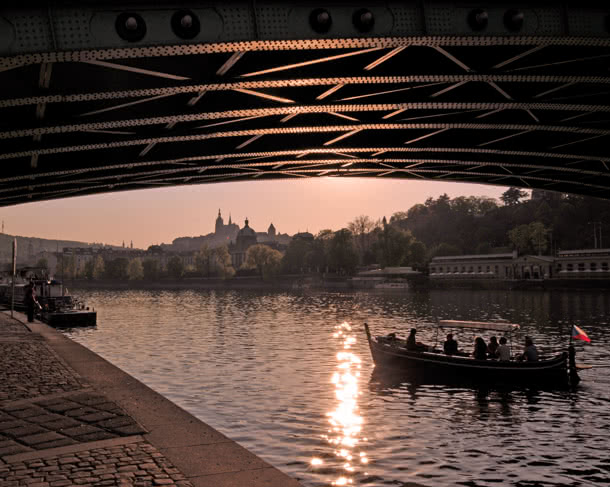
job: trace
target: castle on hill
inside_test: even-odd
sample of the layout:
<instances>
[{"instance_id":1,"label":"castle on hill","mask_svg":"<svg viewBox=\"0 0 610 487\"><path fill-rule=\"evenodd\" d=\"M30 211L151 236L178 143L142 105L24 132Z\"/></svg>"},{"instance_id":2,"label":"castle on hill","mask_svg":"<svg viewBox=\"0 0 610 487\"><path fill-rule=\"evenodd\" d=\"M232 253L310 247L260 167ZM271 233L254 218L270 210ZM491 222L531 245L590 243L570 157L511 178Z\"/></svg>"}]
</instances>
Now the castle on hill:
<instances>
[{"instance_id":1,"label":"castle on hill","mask_svg":"<svg viewBox=\"0 0 610 487\"><path fill-rule=\"evenodd\" d=\"M239 249L239 253L243 253L248 247L254 243L264 243L280 250L286 247L292 238L287 234L278 233L272 222L268 228L267 232L257 232L250 227L247 219L244 227L240 228L238 224L234 223L230 214L226 225L219 208L217 217L215 221L214 232L196 237L177 237L170 245L162 244L162 247L166 250L179 251L197 251L204 245L213 248L226 245L231 249ZM248 233L247 243L241 239L238 245L237 240L241 230L246 230L241 234Z\"/></svg>"}]
</instances>

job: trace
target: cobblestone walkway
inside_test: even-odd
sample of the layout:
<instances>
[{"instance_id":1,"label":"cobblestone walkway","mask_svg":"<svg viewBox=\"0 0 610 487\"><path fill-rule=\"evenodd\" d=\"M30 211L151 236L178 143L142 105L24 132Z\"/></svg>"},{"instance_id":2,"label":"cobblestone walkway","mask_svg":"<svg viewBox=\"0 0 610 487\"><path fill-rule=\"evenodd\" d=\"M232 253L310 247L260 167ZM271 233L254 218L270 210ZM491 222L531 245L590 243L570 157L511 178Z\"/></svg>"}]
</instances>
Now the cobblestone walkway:
<instances>
[{"instance_id":1,"label":"cobblestone walkway","mask_svg":"<svg viewBox=\"0 0 610 487\"><path fill-rule=\"evenodd\" d=\"M157 486L192 487L191 483L158 451L140 436L146 430L117 405L104 396L93 392L75 372L59 358L38 334L32 333L21 323L0 311L0 487L126 486Z\"/></svg>"},{"instance_id":2,"label":"cobblestone walkway","mask_svg":"<svg viewBox=\"0 0 610 487\"><path fill-rule=\"evenodd\" d=\"M178 470L152 446L143 440L135 443L105 448L98 448L59 455L15 462L5 465L0 465L0 486L5 487L15 487L23 485L36 485L42 487L64 487L73 485L108 486L118 485L143 487L152 486L174 486L187 487L191 485Z\"/></svg>"}]
</instances>

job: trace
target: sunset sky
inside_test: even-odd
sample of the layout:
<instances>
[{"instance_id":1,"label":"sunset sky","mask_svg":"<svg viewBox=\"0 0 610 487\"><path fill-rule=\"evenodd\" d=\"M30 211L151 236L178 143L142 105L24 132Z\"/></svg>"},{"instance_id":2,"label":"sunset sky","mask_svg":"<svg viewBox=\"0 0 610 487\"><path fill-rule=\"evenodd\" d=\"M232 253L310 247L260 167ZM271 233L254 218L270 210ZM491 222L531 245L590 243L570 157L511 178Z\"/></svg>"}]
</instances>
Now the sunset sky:
<instances>
[{"instance_id":1,"label":"sunset sky","mask_svg":"<svg viewBox=\"0 0 610 487\"><path fill-rule=\"evenodd\" d=\"M219 207L226 224L229 216L242 227L246 216L256 231L266 231L271 222L279 232L291 234L301 231L317 232L326 228L338 230L359 215L367 215L376 220L399 211L405 211L415 204L424 202L427 197L446 193L451 197L463 195L488 196L497 198L505 191L505 187L442 182L364 179L324 178L294 181L274 181L238 182L133 191L26 204L12 207L0 208L0 217L4 222L6 234L105 243L117 245L133 240L134 247L145 248L152 244L169 243L176 237L204 235L214 231L214 224Z\"/></svg>"}]
</instances>

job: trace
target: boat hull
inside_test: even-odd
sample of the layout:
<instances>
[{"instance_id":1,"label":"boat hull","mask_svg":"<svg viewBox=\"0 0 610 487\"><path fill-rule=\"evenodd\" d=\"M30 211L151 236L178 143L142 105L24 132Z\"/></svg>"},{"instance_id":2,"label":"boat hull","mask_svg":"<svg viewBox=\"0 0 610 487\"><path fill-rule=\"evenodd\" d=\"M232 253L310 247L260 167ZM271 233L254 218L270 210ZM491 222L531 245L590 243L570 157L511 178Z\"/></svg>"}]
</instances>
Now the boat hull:
<instances>
[{"instance_id":1,"label":"boat hull","mask_svg":"<svg viewBox=\"0 0 610 487\"><path fill-rule=\"evenodd\" d=\"M41 320L50 326L57 327L61 327L65 328L69 327L96 326L96 317L97 313L95 311L81 310L68 310L70 311L42 312L40 316Z\"/></svg>"},{"instance_id":2,"label":"boat hull","mask_svg":"<svg viewBox=\"0 0 610 487\"><path fill-rule=\"evenodd\" d=\"M414 377L424 379L429 378L465 382L503 384L533 384L568 383L568 353L563 353L549 360L544 360L536 362L523 362L515 361L505 362L494 360L475 360L468 357L450 356L439 353L409 351L403 348L387 343L381 343L371 337L367 326L367 336L372 356L376 369L398 372Z\"/></svg>"}]
</instances>

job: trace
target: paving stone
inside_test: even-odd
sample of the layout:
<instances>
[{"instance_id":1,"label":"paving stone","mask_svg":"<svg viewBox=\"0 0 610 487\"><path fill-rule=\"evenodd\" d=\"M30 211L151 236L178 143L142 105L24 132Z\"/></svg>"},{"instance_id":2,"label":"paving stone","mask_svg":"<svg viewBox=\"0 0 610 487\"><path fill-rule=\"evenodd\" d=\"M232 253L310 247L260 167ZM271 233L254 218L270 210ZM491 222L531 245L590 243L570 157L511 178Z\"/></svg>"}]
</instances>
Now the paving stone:
<instances>
[{"instance_id":1,"label":"paving stone","mask_svg":"<svg viewBox=\"0 0 610 487\"><path fill-rule=\"evenodd\" d=\"M11 442L11 443L4 446L0 447L0 456L11 455L26 452L32 450L24 445L21 445L15 442Z\"/></svg>"},{"instance_id":2,"label":"paving stone","mask_svg":"<svg viewBox=\"0 0 610 487\"><path fill-rule=\"evenodd\" d=\"M31 435L29 436L20 437L19 441L29 446L37 445L38 444L58 440L64 438L64 437L54 432L46 432L44 433Z\"/></svg>"},{"instance_id":3,"label":"paving stone","mask_svg":"<svg viewBox=\"0 0 610 487\"><path fill-rule=\"evenodd\" d=\"M60 418L55 421L49 422L44 424L44 427L50 430L56 431L60 431L66 428L71 428L77 426L81 423L71 418L61 416Z\"/></svg>"},{"instance_id":4,"label":"paving stone","mask_svg":"<svg viewBox=\"0 0 610 487\"><path fill-rule=\"evenodd\" d=\"M86 406L95 406L100 404L109 403L108 399L104 396L97 394L92 394L83 393L79 394L70 396L70 399L79 403Z\"/></svg>"},{"instance_id":5,"label":"paving stone","mask_svg":"<svg viewBox=\"0 0 610 487\"><path fill-rule=\"evenodd\" d=\"M65 411L64 414L69 417L79 417L84 416L90 414L97 413L97 410L93 409L89 407L77 407L77 408Z\"/></svg>"},{"instance_id":6,"label":"paving stone","mask_svg":"<svg viewBox=\"0 0 610 487\"><path fill-rule=\"evenodd\" d=\"M55 440L34 445L37 450L41 450L55 448L70 445L77 444L76 440L69 438L63 438Z\"/></svg>"},{"instance_id":7,"label":"paving stone","mask_svg":"<svg viewBox=\"0 0 610 487\"><path fill-rule=\"evenodd\" d=\"M4 408L6 411L10 411L11 415L16 418L23 419L30 417L37 416L44 413L44 410L37 407L28 406L19 408L21 409L12 410Z\"/></svg>"},{"instance_id":8,"label":"paving stone","mask_svg":"<svg viewBox=\"0 0 610 487\"><path fill-rule=\"evenodd\" d=\"M107 419L114 418L115 416L114 414L109 412L103 411L97 411L97 412L90 414L89 414L82 416L78 416L78 419L82 421L91 422L95 422Z\"/></svg>"},{"instance_id":9,"label":"paving stone","mask_svg":"<svg viewBox=\"0 0 610 487\"><path fill-rule=\"evenodd\" d=\"M47 430L37 425L30 425L32 424L4 431L3 433L8 436L18 439L29 436L48 432Z\"/></svg>"},{"instance_id":10,"label":"paving stone","mask_svg":"<svg viewBox=\"0 0 610 487\"><path fill-rule=\"evenodd\" d=\"M74 410L80 408L80 404L71 401L66 400L54 403L45 407L49 410L56 413L63 413L70 410Z\"/></svg>"},{"instance_id":11,"label":"paving stone","mask_svg":"<svg viewBox=\"0 0 610 487\"><path fill-rule=\"evenodd\" d=\"M32 422L40 424L43 424L57 420L62 418L63 417L56 414L50 414L46 413L38 416L28 417L27 420L28 422Z\"/></svg>"},{"instance_id":12,"label":"paving stone","mask_svg":"<svg viewBox=\"0 0 610 487\"><path fill-rule=\"evenodd\" d=\"M96 425L103 428L112 429L118 427L130 425L134 423L134 421L131 417L127 416L118 416L113 418L97 422Z\"/></svg>"},{"instance_id":13,"label":"paving stone","mask_svg":"<svg viewBox=\"0 0 610 487\"><path fill-rule=\"evenodd\" d=\"M29 424L28 423L21 420L17 420L15 419L11 421L7 421L0 423L0 433L4 433L4 431L12 429L19 427L27 426Z\"/></svg>"},{"instance_id":14,"label":"paving stone","mask_svg":"<svg viewBox=\"0 0 610 487\"><path fill-rule=\"evenodd\" d=\"M79 436L74 438L80 442L85 442L102 440L107 439L116 438L116 435L105 431L98 431L100 432L91 433Z\"/></svg>"},{"instance_id":15,"label":"paving stone","mask_svg":"<svg viewBox=\"0 0 610 487\"><path fill-rule=\"evenodd\" d=\"M73 427L60 430L62 434L72 437L85 435L90 433L102 431L100 429L90 425L84 424L78 424L80 425Z\"/></svg>"}]
</instances>

